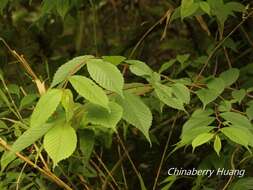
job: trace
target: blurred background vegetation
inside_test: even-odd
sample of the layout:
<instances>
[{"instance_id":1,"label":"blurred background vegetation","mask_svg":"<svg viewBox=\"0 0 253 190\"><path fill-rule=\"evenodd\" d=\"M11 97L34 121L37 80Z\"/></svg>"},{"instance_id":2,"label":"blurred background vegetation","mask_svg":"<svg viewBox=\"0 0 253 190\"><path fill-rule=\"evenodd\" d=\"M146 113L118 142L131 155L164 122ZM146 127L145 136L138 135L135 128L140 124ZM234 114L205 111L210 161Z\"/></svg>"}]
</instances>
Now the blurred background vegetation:
<instances>
[{"instance_id":1,"label":"blurred background vegetation","mask_svg":"<svg viewBox=\"0 0 253 190\"><path fill-rule=\"evenodd\" d=\"M236 1L249 8L244 11L234 11L226 20L224 30L219 25L215 15L200 14L182 20L175 15L172 20L170 13L181 5L181 0L57 0L0 0L0 37L6 41L10 47L25 57L37 75L48 85L52 80L53 75L58 67L70 59L79 55L91 54L100 57L106 55L120 55L130 58L141 60L147 63L152 69L157 70L165 63L175 58L182 60L180 64L174 64L165 74L172 77L192 77L198 73L213 48L238 25L251 10L253 2L249 0ZM253 18L249 17L224 43L212 58L204 75L214 75L229 68L229 64L241 69L241 87L247 87L252 86L253 72ZM152 188L164 148L171 128L166 126L171 124L175 111L165 110L165 114L161 115L159 110L155 104L152 108L157 111L154 121L155 128L153 128L154 137L157 141L151 148L147 142L140 140L139 136L129 136L126 143L132 157L146 184L148 189ZM24 87L28 93L36 93L29 75L25 74L24 69L1 42L0 55L0 67L8 84L13 84ZM179 151L170 156L161 172L161 179L167 178L167 168L171 166L186 167L197 167L204 159L208 163L217 159L214 154L207 154L209 150L203 150L197 154L193 154L189 151ZM210 189L216 189L215 185L219 179L215 179L211 181L202 181L198 178L181 180L172 189L191 189L190 186L201 189L201 183L211 185ZM110 167L117 163L117 146L113 143L111 149L105 149L103 153L104 162ZM66 166L69 175L73 184L77 184L78 190L80 179L73 174L80 172L73 161L70 166ZM140 189L138 180L133 171L127 170L126 177L131 179L129 185L130 190ZM177 126L182 126L186 119L184 115L178 119L170 145L177 143L180 130ZM19 173L15 170L1 177L9 184L16 180ZM36 179L37 186L25 188L30 189L42 188L40 179ZM224 161L229 162L232 152L228 150ZM126 72L126 81L131 81L133 77L130 73ZM36 175L36 171L30 171L27 181ZM91 180L92 188L96 189L96 180ZM132 168L127 161L126 168ZM220 12L227 11L221 8ZM57 171L60 175L63 171ZM97 147L98 152L101 147ZM52 185L52 189L57 188Z\"/></svg>"}]
</instances>

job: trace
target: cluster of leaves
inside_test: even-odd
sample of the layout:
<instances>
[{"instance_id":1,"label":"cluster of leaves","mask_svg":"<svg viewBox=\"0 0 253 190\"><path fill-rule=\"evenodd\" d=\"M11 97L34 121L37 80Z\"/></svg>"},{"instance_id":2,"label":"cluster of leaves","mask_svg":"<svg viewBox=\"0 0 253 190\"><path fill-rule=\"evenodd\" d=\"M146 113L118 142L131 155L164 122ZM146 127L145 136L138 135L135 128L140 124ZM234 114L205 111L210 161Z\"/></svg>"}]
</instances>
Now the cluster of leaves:
<instances>
[{"instance_id":1,"label":"cluster of leaves","mask_svg":"<svg viewBox=\"0 0 253 190\"><path fill-rule=\"evenodd\" d=\"M181 189L189 186L193 189L216 189L218 176L198 176L189 182L182 176L167 176L168 166L176 166L188 168L246 168L248 173L244 178L237 179L232 183L231 179L224 178L218 187L234 189L252 189L252 179L250 171L252 167L253 127L251 122L253 118L252 81L252 64L243 65L241 60L249 61L251 56L240 55L241 51L251 50L246 40L234 35L236 31L252 14L248 8L250 4L233 1L213 0L186 0L169 2L169 8L158 23L166 22L164 31L153 31L155 25L133 47L129 57L129 43L123 50L114 49L110 53L120 52L125 56L97 56L108 53L106 48L98 54L98 43L108 43L98 38L97 25L98 13L103 7L107 7L107 1L55 0L57 1L43 0L41 5L33 1L20 1L2 0L0 4L1 15L0 20L10 19L8 14L13 14L14 22L7 23L14 28L18 26L17 7L33 7L37 16L36 24L32 26L34 34L39 31L48 38L46 24L56 22L55 30L65 25L64 31L57 40L66 42L66 50L56 51L58 43L51 43L52 52L41 56L46 63L37 67L35 63L27 64L31 60L37 60L38 52L33 52L28 62L4 43L10 53L14 55L29 74L34 72L31 68L35 68L43 79L46 69L46 90L36 77L31 76L36 82L23 85L22 80L13 79L4 67L0 75L1 82L0 95L0 129L1 141L10 144L10 150L1 149L1 157L0 188L7 189L18 188L19 183L23 180L24 189L56 189L55 184L72 189L106 189L109 185L111 189L134 189L138 183L139 189ZM165 36L169 26L178 31L182 23L190 28L193 22L195 27L199 23L200 36L204 39L198 47L204 46L196 50L184 37L184 30L174 42ZM84 17L84 10L92 13L85 21L93 27L95 48L85 53L82 48L84 25L81 21ZM150 54L152 47L152 40L142 48L138 48L148 33L158 34L162 33L162 40L154 51L165 53L165 58L161 61L157 54L152 57L158 61L152 62ZM52 170L56 174L51 178L55 183L47 184L37 171L28 171L22 175L28 160L34 160L34 168L39 167L46 173ZM68 52L68 45L72 39L76 40L68 61L64 63L66 59L62 52ZM80 19L78 27L69 37L69 28L76 18ZM125 171L122 162L127 157L131 164ZM130 57L139 53L143 60L148 57L147 61L142 61ZM250 35L242 28L243 33L251 45ZM60 176L69 183L66 187L60 180ZM21 156L17 152L28 154L26 160ZM226 31L226 25L232 24L233 28ZM161 13L161 11L151 11L152 14ZM113 1L112 7L120 6ZM135 174L138 178L133 177L131 166ZM160 8L165 8L164 4L159 4ZM139 164L137 168L132 158ZM76 30L79 37L74 38ZM11 183L18 179L17 185ZM210 19L208 25L204 19ZM162 158L157 161L157 154ZM112 38L111 42L120 40ZM60 67L51 65L59 63ZM29 19L33 20L32 16L28 14ZM169 54L171 49L175 55ZM87 11L87 5L92 9ZM112 154L118 154L116 159ZM231 17L238 18L230 21ZM89 55L96 52L96 56ZM161 147L165 149L161 154ZM15 80L16 84L9 82ZM39 93L35 92L37 86ZM151 10L145 6L145 10ZM238 24L240 17L242 22ZM238 60L235 56L241 56ZM94 162L94 156L98 164ZM182 185L176 183L182 181ZM7 146L3 143L2 148Z\"/></svg>"}]
</instances>

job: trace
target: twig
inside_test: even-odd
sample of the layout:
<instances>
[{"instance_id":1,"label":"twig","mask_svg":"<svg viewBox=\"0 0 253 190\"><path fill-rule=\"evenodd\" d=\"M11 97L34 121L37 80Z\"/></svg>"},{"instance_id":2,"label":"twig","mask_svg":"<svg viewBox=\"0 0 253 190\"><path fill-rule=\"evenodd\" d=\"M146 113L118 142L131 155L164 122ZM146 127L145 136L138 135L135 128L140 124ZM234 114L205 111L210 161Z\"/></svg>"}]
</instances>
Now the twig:
<instances>
[{"instance_id":1,"label":"twig","mask_svg":"<svg viewBox=\"0 0 253 190\"><path fill-rule=\"evenodd\" d=\"M177 115L180 113L178 112L177 111L176 117L175 117L173 122L172 125L170 132L167 139L166 144L164 148L164 150L162 156L157 172L155 179L155 181L153 185L153 190L155 190L157 185L158 180L160 175L161 170L165 157L165 155L167 151L169 144L172 134L173 130L174 129L177 118Z\"/></svg>"},{"instance_id":2,"label":"twig","mask_svg":"<svg viewBox=\"0 0 253 190\"><path fill-rule=\"evenodd\" d=\"M232 170L235 170L234 159L236 153L239 149L241 147L238 146L234 151L231 158L231 164ZM229 179L225 185L222 189L222 190L226 190L228 187L233 178L233 176L232 174L229 178Z\"/></svg>"},{"instance_id":3,"label":"twig","mask_svg":"<svg viewBox=\"0 0 253 190\"><path fill-rule=\"evenodd\" d=\"M211 59L216 52L223 44L239 27L240 29L240 27L253 13L253 11L249 13L246 18L243 19L230 33L217 44L217 45L212 51L209 55L205 62L203 67L201 69L199 73L196 77L194 81L194 83L198 81L208 64Z\"/></svg>"},{"instance_id":4,"label":"twig","mask_svg":"<svg viewBox=\"0 0 253 190\"><path fill-rule=\"evenodd\" d=\"M35 164L30 160L26 157L17 152L14 154L19 158L25 162L29 165L36 169L46 176L54 182L61 187L62 187L67 190L74 190L64 182L54 174L49 171L45 170L41 168ZM10 151L11 151L11 149L7 143L1 138L0 139L0 146L2 146L5 150Z\"/></svg>"}]
</instances>

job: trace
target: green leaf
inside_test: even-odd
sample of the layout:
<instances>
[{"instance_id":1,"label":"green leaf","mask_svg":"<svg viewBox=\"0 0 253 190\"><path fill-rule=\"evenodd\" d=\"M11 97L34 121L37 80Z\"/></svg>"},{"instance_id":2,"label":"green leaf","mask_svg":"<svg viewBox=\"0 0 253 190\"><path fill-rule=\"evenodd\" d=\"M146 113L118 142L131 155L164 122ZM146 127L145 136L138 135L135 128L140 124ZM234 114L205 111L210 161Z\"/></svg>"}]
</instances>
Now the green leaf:
<instances>
[{"instance_id":1,"label":"green leaf","mask_svg":"<svg viewBox=\"0 0 253 190\"><path fill-rule=\"evenodd\" d=\"M231 101L223 100L223 102L222 100L219 106L218 109L220 112L229 112L232 108Z\"/></svg>"},{"instance_id":2,"label":"green leaf","mask_svg":"<svg viewBox=\"0 0 253 190\"><path fill-rule=\"evenodd\" d=\"M160 184L160 185L165 184L167 184L160 189L162 190L169 190L174 183L176 182L177 178L177 176L175 175L170 175L164 179Z\"/></svg>"},{"instance_id":3,"label":"green leaf","mask_svg":"<svg viewBox=\"0 0 253 190\"><path fill-rule=\"evenodd\" d=\"M213 78L209 80L208 79L207 88L207 89L204 88L197 91L196 93L199 98L203 104L204 109L205 108L207 104L214 101L224 90L225 86L224 81L220 78Z\"/></svg>"},{"instance_id":4,"label":"green leaf","mask_svg":"<svg viewBox=\"0 0 253 190\"><path fill-rule=\"evenodd\" d=\"M199 5L202 10L209 15L211 15L211 9L208 3L203 1L198 3L200 4Z\"/></svg>"},{"instance_id":5,"label":"green leaf","mask_svg":"<svg viewBox=\"0 0 253 190\"><path fill-rule=\"evenodd\" d=\"M214 127L210 126L197 126L193 128L191 128L183 133L182 133L180 138L182 139L178 142L177 147L178 148L179 148L186 145L191 144L194 139L199 135L205 133L207 133L214 129Z\"/></svg>"},{"instance_id":6,"label":"green leaf","mask_svg":"<svg viewBox=\"0 0 253 190\"><path fill-rule=\"evenodd\" d=\"M121 64L125 59L126 61L126 58L122 56L102 56L102 57L104 61L112 63L112 64L117 66L117 65Z\"/></svg>"},{"instance_id":7,"label":"green leaf","mask_svg":"<svg viewBox=\"0 0 253 190\"><path fill-rule=\"evenodd\" d=\"M142 190L147 190L147 189L144 182L142 177L140 173L138 173L138 178L140 183L141 189Z\"/></svg>"},{"instance_id":8,"label":"green leaf","mask_svg":"<svg viewBox=\"0 0 253 190\"><path fill-rule=\"evenodd\" d=\"M86 109L87 109L87 113L84 117L86 121L91 123L95 125L99 125L107 127L113 129L115 132L117 123L119 122L122 116L123 112L123 110L121 106L114 102L110 102L109 104L110 112L106 109L102 107L91 104L88 105Z\"/></svg>"},{"instance_id":9,"label":"green leaf","mask_svg":"<svg viewBox=\"0 0 253 190\"><path fill-rule=\"evenodd\" d=\"M181 137L183 137L186 133L190 133L187 131L189 131L195 128L202 127L204 128L212 123L215 119L216 118L209 116L213 113L211 111L205 110L197 109L192 115L189 120L187 120L183 126Z\"/></svg>"},{"instance_id":10,"label":"green leaf","mask_svg":"<svg viewBox=\"0 0 253 190\"><path fill-rule=\"evenodd\" d=\"M224 112L226 113L221 113L220 116L224 119L229 122L234 126L236 127L245 128L252 130L253 128L250 122L247 118L247 117L244 116L238 113L232 112Z\"/></svg>"},{"instance_id":11,"label":"green leaf","mask_svg":"<svg viewBox=\"0 0 253 190\"><path fill-rule=\"evenodd\" d=\"M50 89L43 95L42 95L37 104L31 116L31 118L30 123L31 127L39 127L46 122L49 118L56 110L61 100L63 91L59 89ZM45 107L46 105L46 109Z\"/></svg>"},{"instance_id":12,"label":"green leaf","mask_svg":"<svg viewBox=\"0 0 253 190\"><path fill-rule=\"evenodd\" d=\"M194 0L182 0L181 5L181 18L184 19L186 17L190 16L196 12L199 7L200 6L196 3L194 3Z\"/></svg>"},{"instance_id":13,"label":"green leaf","mask_svg":"<svg viewBox=\"0 0 253 190\"><path fill-rule=\"evenodd\" d=\"M240 74L238 69L234 68L232 68L228 70L222 73L221 73L219 77L223 79L225 83L226 88L227 87L231 85L235 82L236 82L239 77L239 73Z\"/></svg>"},{"instance_id":14,"label":"green leaf","mask_svg":"<svg viewBox=\"0 0 253 190\"><path fill-rule=\"evenodd\" d=\"M215 91L215 92L217 95L221 94L224 90L225 88L225 84L223 79L221 78L213 78L209 80L207 84L207 88L211 90Z\"/></svg>"},{"instance_id":15,"label":"green leaf","mask_svg":"<svg viewBox=\"0 0 253 190\"><path fill-rule=\"evenodd\" d=\"M15 152L19 152L31 145L40 138L49 130L54 126L56 122L52 123L48 123L44 124L39 127L36 127L30 128L23 133L13 144L11 147L11 151L9 152L4 153L4 154L1 158L1 170L3 171L9 163L13 161L16 157Z\"/></svg>"},{"instance_id":16,"label":"green leaf","mask_svg":"<svg viewBox=\"0 0 253 190\"><path fill-rule=\"evenodd\" d=\"M231 126L229 127L225 127L219 130L232 141L245 147L248 149L248 146L250 142L253 139L249 139L252 138L249 136L250 132L250 131L245 128L240 128Z\"/></svg>"},{"instance_id":17,"label":"green leaf","mask_svg":"<svg viewBox=\"0 0 253 190\"><path fill-rule=\"evenodd\" d=\"M251 120L253 119L253 104L251 104L246 110L247 117Z\"/></svg>"},{"instance_id":18,"label":"green leaf","mask_svg":"<svg viewBox=\"0 0 253 190\"><path fill-rule=\"evenodd\" d=\"M212 139L214 135L213 133L203 133L199 135L192 141L193 152L195 149L195 148L201 145L206 143Z\"/></svg>"},{"instance_id":19,"label":"green leaf","mask_svg":"<svg viewBox=\"0 0 253 190\"><path fill-rule=\"evenodd\" d=\"M60 161L67 158L72 155L76 148L77 142L77 138L75 130L67 123L63 124L65 125L57 125L55 126L47 132L45 136L43 141L44 147L48 154L52 159L55 167L59 161Z\"/></svg>"},{"instance_id":20,"label":"green leaf","mask_svg":"<svg viewBox=\"0 0 253 190\"><path fill-rule=\"evenodd\" d=\"M183 101L180 99L176 98L172 96L172 91L173 93L172 87L167 86L159 83L156 83L154 87L155 88L155 92L158 98L164 103L170 107L180 110L185 110L183 105Z\"/></svg>"},{"instance_id":21,"label":"green leaf","mask_svg":"<svg viewBox=\"0 0 253 190\"><path fill-rule=\"evenodd\" d=\"M237 12L241 12L245 11L245 6L242 4L238 2L229 2L225 4L227 5L226 6L228 10Z\"/></svg>"},{"instance_id":22,"label":"green leaf","mask_svg":"<svg viewBox=\"0 0 253 190\"><path fill-rule=\"evenodd\" d=\"M221 141L218 135L215 136L214 145L214 149L218 156L219 156L222 145L221 146Z\"/></svg>"},{"instance_id":23,"label":"green leaf","mask_svg":"<svg viewBox=\"0 0 253 190\"><path fill-rule=\"evenodd\" d=\"M126 60L128 61L124 61L129 64L130 64L130 71L134 74L138 76L151 76L153 71L152 70L148 65L141 61L135 60Z\"/></svg>"},{"instance_id":24,"label":"green leaf","mask_svg":"<svg viewBox=\"0 0 253 190\"><path fill-rule=\"evenodd\" d=\"M225 22L229 16L234 16L234 11L239 12L243 12L245 10L243 5L241 3L233 2L229 2L225 4L224 4L223 0L207 0L208 4L210 5L212 14L216 16L219 23L222 27L223 29Z\"/></svg>"},{"instance_id":25,"label":"green leaf","mask_svg":"<svg viewBox=\"0 0 253 190\"><path fill-rule=\"evenodd\" d=\"M0 13L3 14L3 11L4 9L7 5L9 1L10 0L1 0L0 3Z\"/></svg>"},{"instance_id":26,"label":"green leaf","mask_svg":"<svg viewBox=\"0 0 253 190\"><path fill-rule=\"evenodd\" d=\"M176 55L178 56L176 58L179 63L183 65L190 57L190 54L184 54L180 55Z\"/></svg>"},{"instance_id":27,"label":"green leaf","mask_svg":"<svg viewBox=\"0 0 253 190\"><path fill-rule=\"evenodd\" d=\"M232 96L234 100L240 104L241 104L241 102L244 98L246 95L246 90L244 89L239 89L241 90L236 90L232 91Z\"/></svg>"},{"instance_id":28,"label":"green leaf","mask_svg":"<svg viewBox=\"0 0 253 190\"><path fill-rule=\"evenodd\" d=\"M245 177L241 179L239 179L231 185L230 189L233 190L252 190L253 186L253 177Z\"/></svg>"},{"instance_id":29,"label":"green leaf","mask_svg":"<svg viewBox=\"0 0 253 190\"><path fill-rule=\"evenodd\" d=\"M56 9L59 14L63 19L68 11L69 11L71 4L70 0L56 0Z\"/></svg>"},{"instance_id":30,"label":"green leaf","mask_svg":"<svg viewBox=\"0 0 253 190\"><path fill-rule=\"evenodd\" d=\"M42 4L41 11L42 16L50 12L56 5L56 1L47 0L43 0Z\"/></svg>"},{"instance_id":31,"label":"green leaf","mask_svg":"<svg viewBox=\"0 0 253 190\"><path fill-rule=\"evenodd\" d=\"M178 99L179 99L186 104L189 104L190 102L190 93L188 88L184 85L180 83L176 83L171 86L172 87L172 91Z\"/></svg>"},{"instance_id":32,"label":"green leaf","mask_svg":"<svg viewBox=\"0 0 253 190\"><path fill-rule=\"evenodd\" d=\"M176 61L176 59L172 59L172 60L166 62L162 64L161 68L159 69L159 73L161 73L165 71L171 67Z\"/></svg>"},{"instance_id":33,"label":"green leaf","mask_svg":"<svg viewBox=\"0 0 253 190\"><path fill-rule=\"evenodd\" d=\"M23 97L20 103L19 108L20 109L22 109L28 106L30 106L34 101L35 103L35 100L39 97L35 94L27 94L27 95Z\"/></svg>"},{"instance_id":34,"label":"green leaf","mask_svg":"<svg viewBox=\"0 0 253 190\"><path fill-rule=\"evenodd\" d=\"M149 130L151 126L152 122L152 114L150 110L143 102L140 98L141 97L128 93L124 93L124 99L118 96L116 100L122 107L123 109L123 119L140 130L144 135L150 143L151 143L149 135Z\"/></svg>"},{"instance_id":35,"label":"green leaf","mask_svg":"<svg viewBox=\"0 0 253 190\"><path fill-rule=\"evenodd\" d=\"M204 109L208 103L209 105L209 103L214 101L219 95L214 91L209 89L201 89L196 92L196 93L198 97L201 101L203 104Z\"/></svg>"},{"instance_id":36,"label":"green leaf","mask_svg":"<svg viewBox=\"0 0 253 190\"><path fill-rule=\"evenodd\" d=\"M60 83L68 79L68 77L69 77L74 74L79 70L86 64L87 60L91 59L94 57L90 55L84 55L86 56L82 56L76 57L62 65L63 66L59 67L55 74L53 78L53 80L50 87L52 87L51 88ZM51 3L51 0L50 1Z\"/></svg>"},{"instance_id":37,"label":"green leaf","mask_svg":"<svg viewBox=\"0 0 253 190\"><path fill-rule=\"evenodd\" d=\"M74 114L74 105L73 96L72 92L68 89L64 89L63 92L61 103L65 110L66 116L66 121L69 122L72 118Z\"/></svg>"},{"instance_id":38,"label":"green leaf","mask_svg":"<svg viewBox=\"0 0 253 190\"><path fill-rule=\"evenodd\" d=\"M95 135L93 131L91 130L81 130L79 134L80 144L80 149L83 155L83 159L82 159L84 163L85 167L87 165L91 155L94 148L95 142Z\"/></svg>"},{"instance_id":39,"label":"green leaf","mask_svg":"<svg viewBox=\"0 0 253 190\"><path fill-rule=\"evenodd\" d=\"M71 77L70 77L69 81L77 92L83 97L92 103L99 105L107 109L108 109L108 105L109 101L107 96L104 91L91 80L83 76L75 75Z\"/></svg>"},{"instance_id":40,"label":"green leaf","mask_svg":"<svg viewBox=\"0 0 253 190\"><path fill-rule=\"evenodd\" d=\"M123 87L124 81L122 74L120 72L117 67L112 64L108 62L105 62L99 59L90 59L87 65L88 71L90 75L98 84L106 89L117 93L120 95L122 95L123 91Z\"/></svg>"}]
</instances>

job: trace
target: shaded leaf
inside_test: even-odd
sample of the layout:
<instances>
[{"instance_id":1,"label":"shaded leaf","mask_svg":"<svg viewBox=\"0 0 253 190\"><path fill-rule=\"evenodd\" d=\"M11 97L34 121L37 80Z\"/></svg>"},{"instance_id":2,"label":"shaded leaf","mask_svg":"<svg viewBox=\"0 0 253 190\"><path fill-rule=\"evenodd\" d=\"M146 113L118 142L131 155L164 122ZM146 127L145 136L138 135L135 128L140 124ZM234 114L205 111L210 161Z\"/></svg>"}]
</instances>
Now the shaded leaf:
<instances>
[{"instance_id":1,"label":"shaded leaf","mask_svg":"<svg viewBox=\"0 0 253 190\"><path fill-rule=\"evenodd\" d=\"M107 96L104 91L91 80L83 76L77 75L70 77L69 81L77 92L83 97L92 103L99 105L107 109L108 109L108 105L109 101Z\"/></svg>"},{"instance_id":2,"label":"shaded leaf","mask_svg":"<svg viewBox=\"0 0 253 190\"><path fill-rule=\"evenodd\" d=\"M164 103L170 107L180 110L185 110L183 105L183 101L180 99L173 97L172 94L173 91L171 87L158 83L156 83L154 87L155 88L155 92L158 98Z\"/></svg>"},{"instance_id":3,"label":"shaded leaf","mask_svg":"<svg viewBox=\"0 0 253 190\"><path fill-rule=\"evenodd\" d=\"M31 116L31 118L30 123L31 127L39 127L46 122L49 118L56 110L61 100L63 91L59 89L50 89L43 95L42 95L37 104ZM46 109L45 110L45 105L47 105Z\"/></svg>"},{"instance_id":4,"label":"shaded leaf","mask_svg":"<svg viewBox=\"0 0 253 190\"><path fill-rule=\"evenodd\" d=\"M110 112L106 109L97 105L89 104L86 109L87 109L87 114L84 116L86 121L91 123L95 125L99 125L103 126L116 130L116 126L117 124L120 120L122 116L123 112L123 110L121 106L114 102L110 102L109 104Z\"/></svg>"},{"instance_id":5,"label":"shaded leaf","mask_svg":"<svg viewBox=\"0 0 253 190\"><path fill-rule=\"evenodd\" d=\"M124 93L124 99L119 97L116 99L118 103L122 106L123 110L123 119L140 130L144 135L150 143L149 130L151 126L152 120L152 114L150 110L143 102L138 96L128 93Z\"/></svg>"},{"instance_id":6,"label":"shaded leaf","mask_svg":"<svg viewBox=\"0 0 253 190\"><path fill-rule=\"evenodd\" d=\"M93 150L95 142L95 135L93 131L91 130L81 130L79 134L80 144L80 149L84 157L83 159L84 165L87 165Z\"/></svg>"},{"instance_id":7,"label":"shaded leaf","mask_svg":"<svg viewBox=\"0 0 253 190\"><path fill-rule=\"evenodd\" d=\"M135 60L126 60L125 62L129 64L130 64L130 71L134 74L138 76L151 76L153 71L152 70L147 64L141 61Z\"/></svg>"},{"instance_id":8,"label":"shaded leaf","mask_svg":"<svg viewBox=\"0 0 253 190\"><path fill-rule=\"evenodd\" d=\"M239 77L239 70L235 68L232 68L228 70L222 73L221 73L219 77L223 79L225 83L226 88L227 87L231 85L235 82L236 82Z\"/></svg>"},{"instance_id":9,"label":"shaded leaf","mask_svg":"<svg viewBox=\"0 0 253 190\"><path fill-rule=\"evenodd\" d=\"M238 113L232 112L224 112L226 113L221 113L220 116L226 120L227 121L228 121L233 125L237 127L242 127L247 128L251 130L253 129L251 124L249 120L244 116Z\"/></svg>"},{"instance_id":10,"label":"shaded leaf","mask_svg":"<svg viewBox=\"0 0 253 190\"><path fill-rule=\"evenodd\" d=\"M86 56L82 56L76 57L67 62L60 67L58 69L54 75L53 80L50 87L52 87L51 88L60 83L68 79L68 77L69 77L74 74L84 66L89 59L90 59L94 57L90 55L84 55ZM52 2L51 0L49 1Z\"/></svg>"}]
</instances>

